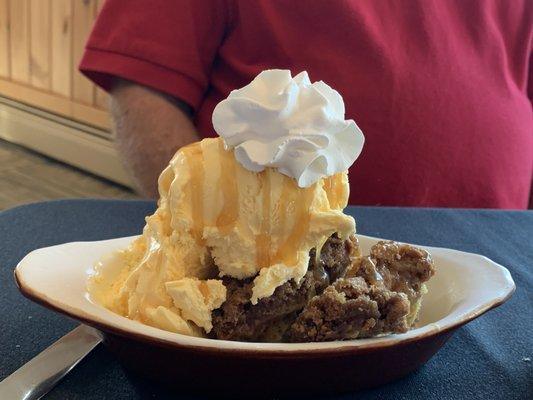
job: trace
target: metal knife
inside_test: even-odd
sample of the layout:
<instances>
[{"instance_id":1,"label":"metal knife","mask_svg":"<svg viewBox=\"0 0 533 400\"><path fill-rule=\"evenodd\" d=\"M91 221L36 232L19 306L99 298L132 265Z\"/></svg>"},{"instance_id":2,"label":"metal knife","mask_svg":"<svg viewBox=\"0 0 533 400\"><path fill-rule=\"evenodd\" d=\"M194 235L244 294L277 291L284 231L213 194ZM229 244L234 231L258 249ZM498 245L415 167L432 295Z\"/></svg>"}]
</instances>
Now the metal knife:
<instances>
[{"instance_id":1,"label":"metal knife","mask_svg":"<svg viewBox=\"0 0 533 400\"><path fill-rule=\"evenodd\" d=\"M39 399L47 393L74 367L95 347L100 343L101 339L95 330L85 325L80 325L57 341L3 380L0 384L0 399L19 400L30 400Z\"/></svg>"}]
</instances>

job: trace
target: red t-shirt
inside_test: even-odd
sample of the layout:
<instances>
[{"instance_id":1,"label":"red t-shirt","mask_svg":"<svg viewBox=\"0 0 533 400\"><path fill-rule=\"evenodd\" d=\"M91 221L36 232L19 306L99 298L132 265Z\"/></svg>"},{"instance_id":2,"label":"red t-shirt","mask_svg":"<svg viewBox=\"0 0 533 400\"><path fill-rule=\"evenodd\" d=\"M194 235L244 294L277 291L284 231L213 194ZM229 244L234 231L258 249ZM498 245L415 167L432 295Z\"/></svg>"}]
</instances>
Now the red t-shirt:
<instances>
[{"instance_id":1,"label":"red t-shirt","mask_svg":"<svg viewBox=\"0 0 533 400\"><path fill-rule=\"evenodd\" d=\"M507 208L527 208L533 173L533 116L528 91L532 89L530 58L533 38L533 1L465 1L461 0L357 1L206 0L174 1L107 0L90 37L80 70L105 89L109 89L113 76L125 78L180 98L193 108L196 125L203 136L214 136L211 117L215 105L233 89L243 86L262 70L274 68L290 69L294 74L307 69L312 80L323 80L342 94L346 106L346 118L355 120L367 137L363 153L350 170L351 203L367 205L433 206Z\"/></svg>"}]
</instances>

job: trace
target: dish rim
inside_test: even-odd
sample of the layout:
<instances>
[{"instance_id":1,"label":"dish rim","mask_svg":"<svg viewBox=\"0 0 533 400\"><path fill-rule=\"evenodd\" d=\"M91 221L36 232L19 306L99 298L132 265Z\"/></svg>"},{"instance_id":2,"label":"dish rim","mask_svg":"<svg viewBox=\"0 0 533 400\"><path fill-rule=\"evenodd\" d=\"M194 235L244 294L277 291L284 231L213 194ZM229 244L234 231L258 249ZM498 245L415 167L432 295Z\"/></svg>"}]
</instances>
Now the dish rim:
<instances>
[{"instance_id":1,"label":"dish rim","mask_svg":"<svg viewBox=\"0 0 533 400\"><path fill-rule=\"evenodd\" d=\"M399 339L398 335L388 335L380 338L390 338L390 340L372 341L372 337L363 342L359 339L348 341L335 341L339 346L322 348L290 348L302 344L286 343L254 343L258 345L266 345L270 344L286 348L241 348L237 344L253 345L253 342L247 342L229 341L236 347L219 347L215 344L228 341L214 339L200 338L213 345L181 343L141 332L136 332L109 324L84 310L79 310L56 304L24 282L21 276L21 269L28 256L37 251L69 244L83 243L85 244L106 242L115 240L133 238L137 236L132 236L100 241L71 242L34 250L26 255L18 264L14 271L14 278L20 292L27 298L51 310L67 316L102 331L128 339L142 342L146 344L178 350L198 351L232 355L238 354L264 358L305 357L321 356L325 354L338 355L345 353L354 354L400 346L445 334L454 330L506 302L514 293L516 286L508 270L501 265L482 255L446 248L438 247L420 246L429 249L437 249L476 257L497 267L506 275L507 281L510 285L497 296L473 308L455 320L441 327L434 323L428 329L413 336ZM379 238L357 234L358 237L363 237L370 240L386 240ZM117 315L108 309L107 312ZM186 338L190 337L175 333Z\"/></svg>"}]
</instances>

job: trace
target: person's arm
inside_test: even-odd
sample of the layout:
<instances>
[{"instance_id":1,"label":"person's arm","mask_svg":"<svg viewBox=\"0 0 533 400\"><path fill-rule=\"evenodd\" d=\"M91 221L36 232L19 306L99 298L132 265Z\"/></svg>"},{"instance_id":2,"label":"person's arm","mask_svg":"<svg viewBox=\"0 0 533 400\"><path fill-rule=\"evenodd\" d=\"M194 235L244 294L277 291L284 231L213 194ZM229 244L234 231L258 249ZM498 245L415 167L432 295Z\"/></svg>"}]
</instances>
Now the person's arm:
<instances>
[{"instance_id":1,"label":"person's arm","mask_svg":"<svg viewBox=\"0 0 533 400\"><path fill-rule=\"evenodd\" d=\"M112 111L118 147L126 166L130 171L142 193L151 197L156 197L156 181L159 173L180 146L199 139L185 107L181 108L179 100L196 110L200 107L209 88L212 66L225 39L233 27L234 6L227 1L202 0L184 1L153 0L147 8L147 2L142 0L106 0L94 25L79 66L80 71L100 87L111 93ZM118 78L125 81L116 83Z\"/></svg>"},{"instance_id":2,"label":"person's arm","mask_svg":"<svg viewBox=\"0 0 533 400\"><path fill-rule=\"evenodd\" d=\"M189 107L184 103L174 98L129 81L117 80L114 84L111 91L111 110L116 144L124 164L132 176L137 187L142 195L152 198L157 198L157 180L160 173L172 157L178 148L200 139L192 122Z\"/></svg>"}]
</instances>

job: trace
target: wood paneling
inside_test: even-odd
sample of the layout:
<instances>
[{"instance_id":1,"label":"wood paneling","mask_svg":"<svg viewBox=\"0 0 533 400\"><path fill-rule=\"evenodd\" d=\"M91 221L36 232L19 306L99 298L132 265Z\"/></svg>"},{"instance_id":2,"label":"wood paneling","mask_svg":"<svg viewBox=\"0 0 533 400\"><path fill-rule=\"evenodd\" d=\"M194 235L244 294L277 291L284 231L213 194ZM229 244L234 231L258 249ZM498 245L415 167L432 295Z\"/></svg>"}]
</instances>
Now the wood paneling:
<instances>
[{"instance_id":1,"label":"wood paneling","mask_svg":"<svg viewBox=\"0 0 533 400\"><path fill-rule=\"evenodd\" d=\"M72 5L71 0L52 0L51 7L51 27L52 71L51 88L53 92L69 98L71 94L72 50Z\"/></svg>"},{"instance_id":2,"label":"wood paneling","mask_svg":"<svg viewBox=\"0 0 533 400\"><path fill-rule=\"evenodd\" d=\"M77 68L83 54L85 43L92 27L96 5L94 0L73 0L73 76L72 99L88 104L94 104L94 85L82 75L78 73Z\"/></svg>"},{"instance_id":3,"label":"wood paneling","mask_svg":"<svg viewBox=\"0 0 533 400\"><path fill-rule=\"evenodd\" d=\"M0 94L37 107L109 130L109 117L107 111L108 95L85 78L77 69L84 50L85 44L97 14L104 4L104 0L0 0Z\"/></svg>"},{"instance_id":4,"label":"wood paneling","mask_svg":"<svg viewBox=\"0 0 533 400\"><path fill-rule=\"evenodd\" d=\"M11 80L28 83L30 79L30 49L29 26L29 0L12 0L9 5L10 13L10 44Z\"/></svg>"},{"instance_id":5,"label":"wood paneling","mask_svg":"<svg viewBox=\"0 0 533 400\"><path fill-rule=\"evenodd\" d=\"M95 94L95 106L103 110L108 110L109 106L109 96L105 91L98 87L96 87Z\"/></svg>"},{"instance_id":6,"label":"wood paneling","mask_svg":"<svg viewBox=\"0 0 533 400\"><path fill-rule=\"evenodd\" d=\"M108 101L109 103L108 95L105 91L98 87L95 87L95 93L94 104L99 108L106 110L108 109ZM96 10L96 14L97 16L103 6L105 0L97 0Z\"/></svg>"},{"instance_id":7,"label":"wood paneling","mask_svg":"<svg viewBox=\"0 0 533 400\"><path fill-rule=\"evenodd\" d=\"M50 11L51 5L50 0L31 0L30 7L30 81L32 86L37 88L50 89L51 85L51 28Z\"/></svg>"},{"instance_id":8,"label":"wood paneling","mask_svg":"<svg viewBox=\"0 0 533 400\"><path fill-rule=\"evenodd\" d=\"M9 4L8 0L0 0L0 76L6 77L10 77L10 61L9 38Z\"/></svg>"},{"instance_id":9,"label":"wood paneling","mask_svg":"<svg viewBox=\"0 0 533 400\"><path fill-rule=\"evenodd\" d=\"M77 102L55 94L37 89L30 86L17 83L6 80L0 78L0 94L18 101L34 106L39 107L51 112L55 113L86 123L105 129L110 129L110 122L108 113L92 106Z\"/></svg>"}]
</instances>

